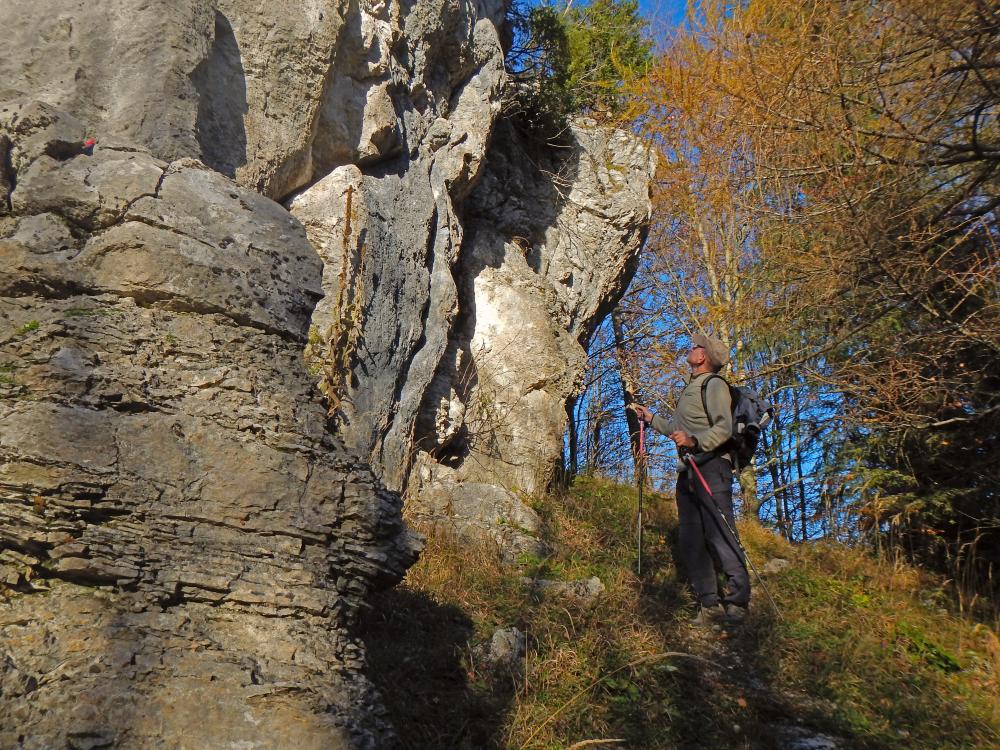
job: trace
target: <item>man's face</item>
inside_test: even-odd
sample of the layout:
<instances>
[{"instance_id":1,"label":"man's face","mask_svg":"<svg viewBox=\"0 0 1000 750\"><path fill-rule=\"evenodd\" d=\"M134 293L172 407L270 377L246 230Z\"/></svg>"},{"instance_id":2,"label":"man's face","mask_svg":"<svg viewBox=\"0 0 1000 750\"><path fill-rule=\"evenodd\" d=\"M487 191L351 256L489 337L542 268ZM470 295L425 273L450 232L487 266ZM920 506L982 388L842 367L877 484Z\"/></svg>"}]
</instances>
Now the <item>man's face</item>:
<instances>
[{"instance_id":1,"label":"man's face","mask_svg":"<svg viewBox=\"0 0 1000 750\"><path fill-rule=\"evenodd\" d=\"M693 343L687 355L686 363L691 367L697 367L704 363L705 359L705 352L704 348Z\"/></svg>"}]
</instances>

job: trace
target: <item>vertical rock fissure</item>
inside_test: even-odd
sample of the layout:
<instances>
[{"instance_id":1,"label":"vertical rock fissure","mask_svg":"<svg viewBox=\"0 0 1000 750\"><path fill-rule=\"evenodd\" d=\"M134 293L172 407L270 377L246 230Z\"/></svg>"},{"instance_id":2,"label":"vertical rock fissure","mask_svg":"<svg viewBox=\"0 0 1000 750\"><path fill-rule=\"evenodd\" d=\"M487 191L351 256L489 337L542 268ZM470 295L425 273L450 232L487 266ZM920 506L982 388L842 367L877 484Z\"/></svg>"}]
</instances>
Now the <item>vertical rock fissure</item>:
<instances>
[{"instance_id":1,"label":"vertical rock fissure","mask_svg":"<svg viewBox=\"0 0 1000 750\"><path fill-rule=\"evenodd\" d=\"M12 210L12 205L11 196L16 187L16 177L13 168L11 157L11 140L6 136L0 136L0 199L3 210L2 214L10 214Z\"/></svg>"},{"instance_id":2,"label":"vertical rock fissure","mask_svg":"<svg viewBox=\"0 0 1000 750\"><path fill-rule=\"evenodd\" d=\"M249 110L246 91L246 78L238 42L230 21L222 11L215 10L213 43L207 55L191 73L191 81L198 93L198 102L195 129L203 163L233 179L238 169L247 163L247 135L243 118Z\"/></svg>"}]
</instances>

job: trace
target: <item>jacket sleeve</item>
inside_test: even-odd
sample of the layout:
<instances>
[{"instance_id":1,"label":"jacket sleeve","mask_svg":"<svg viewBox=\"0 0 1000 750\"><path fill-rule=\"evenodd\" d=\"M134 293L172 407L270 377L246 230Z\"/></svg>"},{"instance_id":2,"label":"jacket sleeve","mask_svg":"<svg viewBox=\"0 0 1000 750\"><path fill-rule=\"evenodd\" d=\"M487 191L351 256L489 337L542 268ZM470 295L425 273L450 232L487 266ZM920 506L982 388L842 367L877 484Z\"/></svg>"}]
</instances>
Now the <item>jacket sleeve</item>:
<instances>
[{"instance_id":1,"label":"jacket sleeve","mask_svg":"<svg viewBox=\"0 0 1000 750\"><path fill-rule=\"evenodd\" d=\"M650 423L650 426L659 433L665 435L669 435L677 429L672 418L668 419L658 415L654 414Z\"/></svg>"},{"instance_id":2,"label":"jacket sleeve","mask_svg":"<svg viewBox=\"0 0 1000 750\"><path fill-rule=\"evenodd\" d=\"M713 426L695 434L700 451L712 451L724 444L732 436L732 403L728 385L720 378L712 378L705 387L705 404Z\"/></svg>"}]
</instances>

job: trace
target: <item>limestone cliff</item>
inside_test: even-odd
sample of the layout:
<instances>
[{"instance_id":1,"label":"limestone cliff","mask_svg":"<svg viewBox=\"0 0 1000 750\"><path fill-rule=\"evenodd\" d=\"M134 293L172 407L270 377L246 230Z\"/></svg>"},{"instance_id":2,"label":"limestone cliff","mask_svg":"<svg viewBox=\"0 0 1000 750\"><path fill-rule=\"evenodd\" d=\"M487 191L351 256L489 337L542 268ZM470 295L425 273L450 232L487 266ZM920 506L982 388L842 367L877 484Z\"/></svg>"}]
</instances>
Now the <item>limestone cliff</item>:
<instances>
[{"instance_id":1,"label":"limestone cliff","mask_svg":"<svg viewBox=\"0 0 1000 750\"><path fill-rule=\"evenodd\" d=\"M366 747L384 734L372 690L362 675L363 652L348 630L371 586L399 580L416 548L401 522L399 501L327 430L324 406L301 356L312 303L319 295L320 264L301 227L281 207L189 159L166 163L133 148L102 147L89 157L72 152L85 129L70 117L34 102L0 105L0 129L11 140L12 190L0 253L0 343L0 575L11 599L0 608L2 747L215 747L244 741L262 746Z\"/></svg>"},{"instance_id":2,"label":"limestone cliff","mask_svg":"<svg viewBox=\"0 0 1000 750\"><path fill-rule=\"evenodd\" d=\"M411 59L416 88L396 90L396 109L410 116L365 127L399 134L402 150L341 165L288 202L324 261L324 297L315 310L311 354L323 373L344 440L366 456L388 486L408 493L413 515L446 524L463 535L497 539L509 554L531 545L530 532L536 520L515 494L544 490L561 455L566 398L579 388L586 360L584 345L629 282L649 223L652 155L630 134L578 120L556 144L539 144L521 136L500 114L502 55L496 33L499 8L492 8L492 20L449 24L416 55L389 43L377 45L380 69L399 70ZM376 27L363 8L361 28ZM447 50L469 50L456 57Z\"/></svg>"},{"instance_id":3,"label":"limestone cliff","mask_svg":"<svg viewBox=\"0 0 1000 750\"><path fill-rule=\"evenodd\" d=\"M557 151L524 141L501 116L503 3L486 0L250 2L243 0L183 0L164 6L135 0L11 0L0 6L6 53L0 60L0 590L0 747L375 747L393 744L351 626L370 591L399 580L420 546L402 522L400 491L408 491L414 514L471 536L492 535L515 550L531 544L532 514L514 494L543 487L560 452L565 399L579 384L587 337L626 285L648 223L650 158L629 135L579 121Z\"/></svg>"}]
</instances>

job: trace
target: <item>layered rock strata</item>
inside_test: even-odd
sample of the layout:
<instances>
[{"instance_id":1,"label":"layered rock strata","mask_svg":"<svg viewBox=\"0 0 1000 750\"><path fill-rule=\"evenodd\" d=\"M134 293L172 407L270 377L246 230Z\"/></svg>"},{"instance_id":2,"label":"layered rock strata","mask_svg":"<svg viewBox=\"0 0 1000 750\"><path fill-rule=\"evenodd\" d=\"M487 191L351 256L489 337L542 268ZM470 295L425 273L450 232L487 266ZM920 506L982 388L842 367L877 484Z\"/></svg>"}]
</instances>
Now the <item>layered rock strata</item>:
<instances>
[{"instance_id":1,"label":"layered rock strata","mask_svg":"<svg viewBox=\"0 0 1000 750\"><path fill-rule=\"evenodd\" d=\"M278 205L191 160L164 162L132 147L99 146L92 156L79 154L83 125L43 104L23 102L0 106L0 131L10 145L6 180L14 186L6 202L0 251L0 577L13 598L0 608L2 725L0 747L219 747L242 743L259 747L374 747L389 735L372 689L362 675L363 651L348 630L371 587L396 582L414 558L415 545L402 523L398 496L382 488L364 461L352 455L327 429L325 407L301 358L313 301L319 297L320 263L301 226Z\"/></svg>"}]
</instances>

